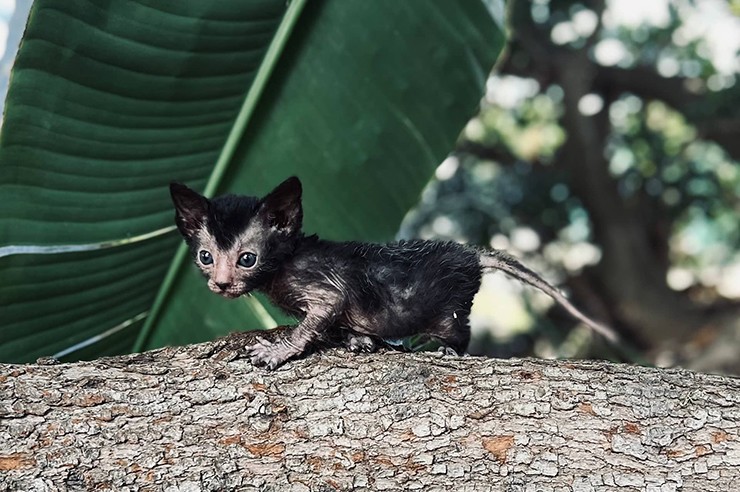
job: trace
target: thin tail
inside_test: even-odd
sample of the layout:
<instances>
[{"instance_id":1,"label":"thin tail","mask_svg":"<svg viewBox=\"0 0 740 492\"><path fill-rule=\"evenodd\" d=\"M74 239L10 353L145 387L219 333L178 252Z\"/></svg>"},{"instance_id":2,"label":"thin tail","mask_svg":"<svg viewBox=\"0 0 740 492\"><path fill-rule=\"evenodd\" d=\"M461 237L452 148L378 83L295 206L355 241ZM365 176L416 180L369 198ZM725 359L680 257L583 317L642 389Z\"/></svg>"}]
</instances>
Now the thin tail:
<instances>
[{"instance_id":1,"label":"thin tail","mask_svg":"<svg viewBox=\"0 0 740 492\"><path fill-rule=\"evenodd\" d=\"M559 291L536 273L526 267L506 252L498 250L480 252L480 263L483 271L499 270L513 277L542 291L551 297L576 318L613 343L618 342L619 336L610 328L589 318L578 309Z\"/></svg>"}]
</instances>

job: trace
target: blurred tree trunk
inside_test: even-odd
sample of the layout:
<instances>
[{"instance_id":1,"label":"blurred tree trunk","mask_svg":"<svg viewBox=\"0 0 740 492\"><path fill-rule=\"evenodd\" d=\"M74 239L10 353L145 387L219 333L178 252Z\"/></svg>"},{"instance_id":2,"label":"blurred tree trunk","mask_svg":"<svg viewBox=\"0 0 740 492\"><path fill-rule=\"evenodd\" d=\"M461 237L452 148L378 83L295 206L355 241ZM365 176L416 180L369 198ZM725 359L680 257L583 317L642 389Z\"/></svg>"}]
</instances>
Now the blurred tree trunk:
<instances>
[{"instance_id":1,"label":"blurred tree trunk","mask_svg":"<svg viewBox=\"0 0 740 492\"><path fill-rule=\"evenodd\" d=\"M305 490L397 489L444 490L682 490L728 491L740 481L740 380L677 370L660 370L598 362L507 360L384 352L372 355L353 355L335 349L294 362L270 373L236 357L252 335L239 334L209 343L72 364L0 365L0 490Z\"/></svg>"},{"instance_id":2,"label":"blurred tree trunk","mask_svg":"<svg viewBox=\"0 0 740 492\"><path fill-rule=\"evenodd\" d=\"M726 312L710 313L695 304L686 296L670 289L666 281L667 269L668 235L661 228L660 212L651 209L639 198L626 201L618 192L616 180L610 175L605 150L610 130L608 105L623 92L631 92L645 99L660 99L684 113L690 121L695 122L705 138L715 138L719 144L733 142L727 152L737 154L737 138L731 139L727 137L740 120L723 118L719 121L707 120L697 109L702 98L686 89L685 81L678 78L666 79L644 67L629 69L601 67L590 58L588 53L599 31L598 27L582 48L577 49L555 45L551 40L549 30L540 26L532 19L530 2L515 0L511 6L511 41L507 57L500 66L500 72L536 79L544 87L554 83L562 87L564 112L560 122L567 135L566 141L557 154L554 166L567 171L569 185L589 213L593 226L594 240L603 250L602 260L595 272L594 290L600 291L611 318L649 346L658 347L667 340L688 341L704 328L728 317ZM588 117L579 111L579 103L584 95L598 93L604 100L604 110ZM600 0L585 3L600 16L605 4Z\"/></svg>"},{"instance_id":3,"label":"blurred tree trunk","mask_svg":"<svg viewBox=\"0 0 740 492\"><path fill-rule=\"evenodd\" d=\"M583 53L563 58L554 71L557 82L563 89L565 111L562 122L568 137L557 157L556 165L567 170L572 189L582 202L591 215L595 242L603 247L603 257L598 269L598 278L616 318L631 327L639 327L635 334L652 345L671 338L685 339L702 325L704 317L701 311L666 284L667 264L653 245L645 219L651 215L650 211L642 211L640 201L628 205L619 195L615 181L609 174L609 164L604 154L608 128L608 116L605 110L594 116L584 116L577 107L582 97L592 92L594 73L593 64Z\"/></svg>"}]
</instances>

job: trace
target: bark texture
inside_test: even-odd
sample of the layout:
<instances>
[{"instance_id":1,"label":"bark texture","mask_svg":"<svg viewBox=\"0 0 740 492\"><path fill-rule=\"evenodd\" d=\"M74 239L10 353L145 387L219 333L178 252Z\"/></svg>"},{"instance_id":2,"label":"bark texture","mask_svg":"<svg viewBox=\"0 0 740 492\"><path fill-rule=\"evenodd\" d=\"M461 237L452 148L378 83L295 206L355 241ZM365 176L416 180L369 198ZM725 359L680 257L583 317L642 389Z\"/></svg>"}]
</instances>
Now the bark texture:
<instances>
[{"instance_id":1,"label":"bark texture","mask_svg":"<svg viewBox=\"0 0 740 492\"><path fill-rule=\"evenodd\" d=\"M210 343L70 364L0 365L0 490L181 490L510 490L514 491L673 490L731 491L740 485L740 380L679 370L661 370L598 362L504 360L386 352L358 356L334 349L291 362L274 372L256 368L239 355L250 335L236 335Z\"/></svg>"}]
</instances>

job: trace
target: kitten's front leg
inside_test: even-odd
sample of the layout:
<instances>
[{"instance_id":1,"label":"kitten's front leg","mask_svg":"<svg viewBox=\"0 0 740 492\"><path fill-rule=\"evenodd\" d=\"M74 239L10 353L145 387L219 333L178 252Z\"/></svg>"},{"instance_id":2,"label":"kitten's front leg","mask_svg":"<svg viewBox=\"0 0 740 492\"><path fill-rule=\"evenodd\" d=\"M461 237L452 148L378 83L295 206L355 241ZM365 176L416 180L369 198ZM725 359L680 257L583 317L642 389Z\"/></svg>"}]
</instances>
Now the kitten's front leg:
<instances>
[{"instance_id":1,"label":"kitten's front leg","mask_svg":"<svg viewBox=\"0 0 740 492\"><path fill-rule=\"evenodd\" d=\"M279 338L274 343L257 336L257 343L245 348L248 353L253 364L273 369L281 365L289 359L303 353L311 343L319 338L320 333L332 323L334 318L323 313L309 312L301 322L287 335Z\"/></svg>"},{"instance_id":2,"label":"kitten's front leg","mask_svg":"<svg viewBox=\"0 0 740 492\"><path fill-rule=\"evenodd\" d=\"M257 342L245 348L250 357L251 362L255 365L260 366L264 366L270 369L274 369L292 357L298 354L284 344L285 339L280 339L274 342L269 341L261 337L256 337Z\"/></svg>"}]
</instances>

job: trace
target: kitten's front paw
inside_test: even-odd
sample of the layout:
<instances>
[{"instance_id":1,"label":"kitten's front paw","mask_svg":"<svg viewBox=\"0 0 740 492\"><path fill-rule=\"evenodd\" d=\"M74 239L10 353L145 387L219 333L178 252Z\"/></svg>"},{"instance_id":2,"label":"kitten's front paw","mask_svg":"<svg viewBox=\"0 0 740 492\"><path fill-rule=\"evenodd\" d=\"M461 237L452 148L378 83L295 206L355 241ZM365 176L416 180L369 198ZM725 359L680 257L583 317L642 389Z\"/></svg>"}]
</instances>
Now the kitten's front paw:
<instances>
[{"instance_id":1,"label":"kitten's front paw","mask_svg":"<svg viewBox=\"0 0 740 492\"><path fill-rule=\"evenodd\" d=\"M264 366L271 370L276 368L284 363L291 357L298 354L280 342L274 343L268 341L261 337L256 337L257 342L255 344L245 347L245 349L249 355L252 363L258 366Z\"/></svg>"}]
</instances>

